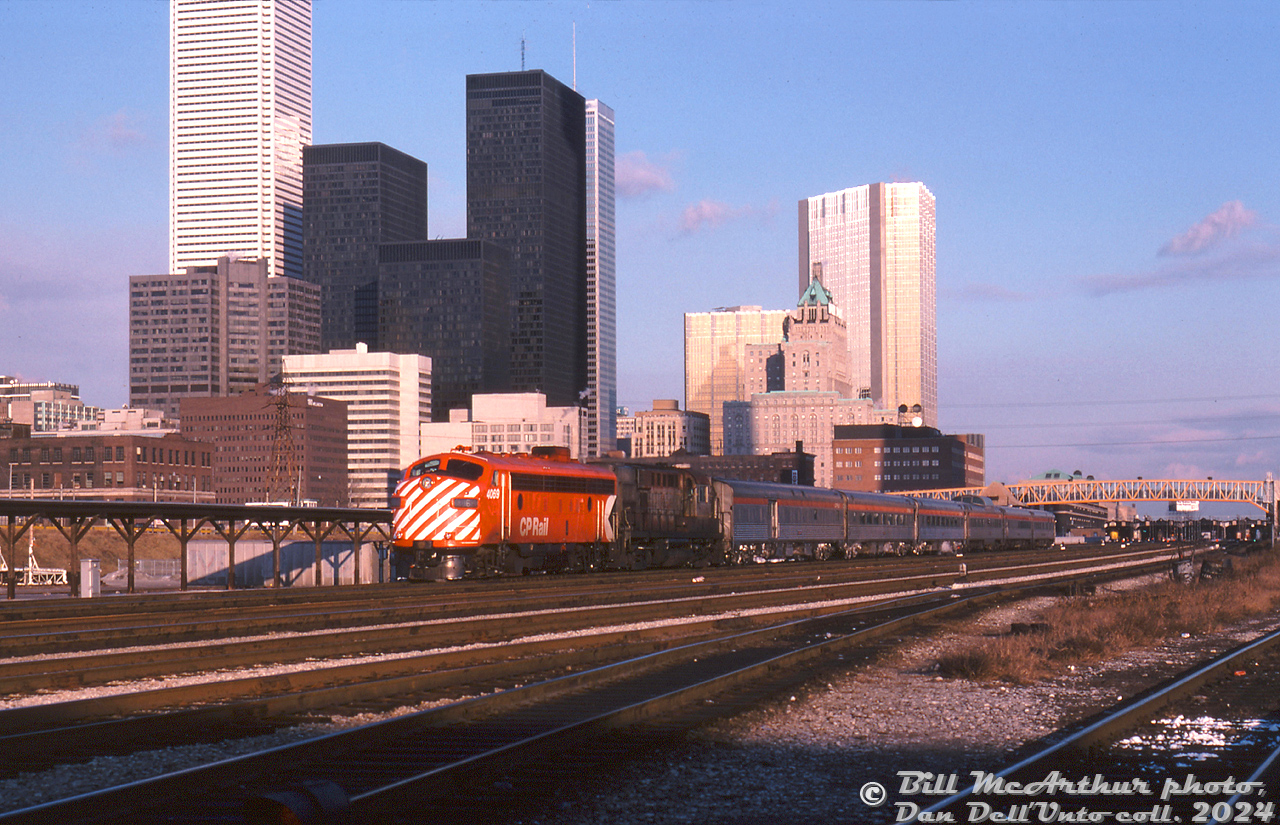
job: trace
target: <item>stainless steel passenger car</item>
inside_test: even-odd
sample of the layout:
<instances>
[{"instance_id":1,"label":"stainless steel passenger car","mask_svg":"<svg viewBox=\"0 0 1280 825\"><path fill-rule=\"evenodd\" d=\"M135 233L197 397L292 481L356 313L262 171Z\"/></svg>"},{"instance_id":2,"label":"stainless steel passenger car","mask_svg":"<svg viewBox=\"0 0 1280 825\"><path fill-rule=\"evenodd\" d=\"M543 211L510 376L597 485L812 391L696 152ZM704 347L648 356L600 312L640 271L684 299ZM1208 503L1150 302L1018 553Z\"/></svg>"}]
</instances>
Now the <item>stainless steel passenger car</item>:
<instances>
[{"instance_id":1,"label":"stainless steel passenger car","mask_svg":"<svg viewBox=\"0 0 1280 825\"><path fill-rule=\"evenodd\" d=\"M987 501L956 502L885 494L862 493L733 480L716 480L713 485L721 520L725 557L729 562L800 557L823 559L836 555L851 557L861 554L955 553L968 549L1047 546L1054 541L1054 521L1052 515L1043 511L994 505Z\"/></svg>"}]
</instances>

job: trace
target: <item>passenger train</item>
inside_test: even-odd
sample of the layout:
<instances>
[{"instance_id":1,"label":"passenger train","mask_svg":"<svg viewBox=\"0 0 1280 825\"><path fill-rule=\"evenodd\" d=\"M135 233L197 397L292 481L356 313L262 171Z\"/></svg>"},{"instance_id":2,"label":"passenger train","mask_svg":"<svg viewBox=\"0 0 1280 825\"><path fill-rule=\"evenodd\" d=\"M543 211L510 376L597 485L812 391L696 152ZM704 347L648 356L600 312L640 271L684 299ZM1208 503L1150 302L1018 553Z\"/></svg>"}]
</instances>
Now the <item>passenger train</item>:
<instances>
[{"instance_id":1,"label":"passenger train","mask_svg":"<svg viewBox=\"0 0 1280 825\"><path fill-rule=\"evenodd\" d=\"M443 580L475 575L732 564L793 558L822 559L870 554L951 553L968 550L1050 546L1054 541L1054 517L1046 511L995 505L985 500L949 501L707 477L685 468L620 461L594 464L574 463L565 448L535 448L530 455L458 450L422 458L410 466L397 486L393 536L397 574L412 580Z\"/></svg>"}]
</instances>

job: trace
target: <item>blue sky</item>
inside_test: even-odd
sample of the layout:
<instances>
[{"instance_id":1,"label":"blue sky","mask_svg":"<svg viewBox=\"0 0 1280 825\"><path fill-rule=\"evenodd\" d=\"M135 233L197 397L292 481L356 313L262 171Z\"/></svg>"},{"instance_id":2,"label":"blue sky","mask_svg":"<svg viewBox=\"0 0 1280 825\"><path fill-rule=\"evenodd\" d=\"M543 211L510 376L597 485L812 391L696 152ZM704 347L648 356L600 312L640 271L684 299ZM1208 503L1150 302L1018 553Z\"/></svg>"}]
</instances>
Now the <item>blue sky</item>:
<instances>
[{"instance_id":1,"label":"blue sky","mask_svg":"<svg viewBox=\"0 0 1280 825\"><path fill-rule=\"evenodd\" d=\"M523 36L526 65L574 82L581 92L617 110L620 401L634 409L683 395L682 313L732 305L793 306L796 296L798 199L878 180L922 180L936 196L940 423L946 431L986 433L989 480L1015 481L1051 468L1101 476L1256 478L1280 469L1280 401L1276 309L1280 304L1279 9L1269 3L1123 3L461 2L316 0L314 11L314 138L317 143L380 140L429 163L431 235L457 238L465 230L464 75L518 69ZM127 276L162 272L167 264L168 3L152 0L0 0L0 373L78 383L87 403L115 407L127 402Z\"/></svg>"}]
</instances>

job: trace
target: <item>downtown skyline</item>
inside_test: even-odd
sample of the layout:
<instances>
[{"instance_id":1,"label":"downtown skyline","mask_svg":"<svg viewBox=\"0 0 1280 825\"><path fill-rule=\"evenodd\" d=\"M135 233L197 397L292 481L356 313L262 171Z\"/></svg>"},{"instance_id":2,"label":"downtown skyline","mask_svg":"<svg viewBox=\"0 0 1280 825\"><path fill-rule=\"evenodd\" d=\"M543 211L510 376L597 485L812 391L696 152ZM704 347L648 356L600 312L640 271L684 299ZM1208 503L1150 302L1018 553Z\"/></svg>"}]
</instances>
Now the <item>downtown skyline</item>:
<instances>
[{"instance_id":1,"label":"downtown skyline","mask_svg":"<svg viewBox=\"0 0 1280 825\"><path fill-rule=\"evenodd\" d=\"M1015 481L1052 468L1098 476L1255 478L1280 469L1280 394L1271 388L1278 349L1269 323L1280 294L1275 111L1280 74L1271 52L1280 13L1263 4L709 4L701 3L529 4L356 3L331 0L314 9L314 142L381 141L429 163L432 238L465 235L465 75L520 69L522 35L526 61L616 110L619 404L647 410L654 398L683 398L682 314L738 304L790 309L795 297L797 199L880 181L921 180L937 198L938 410L943 431L986 433L988 481ZM44 4L1 2L5 122L0 127L9 173L0 208L0 373L80 384L85 403L116 407L127 401L127 277L166 271L168 4L125 1L104 7L67 1L55 16Z\"/></svg>"}]
</instances>

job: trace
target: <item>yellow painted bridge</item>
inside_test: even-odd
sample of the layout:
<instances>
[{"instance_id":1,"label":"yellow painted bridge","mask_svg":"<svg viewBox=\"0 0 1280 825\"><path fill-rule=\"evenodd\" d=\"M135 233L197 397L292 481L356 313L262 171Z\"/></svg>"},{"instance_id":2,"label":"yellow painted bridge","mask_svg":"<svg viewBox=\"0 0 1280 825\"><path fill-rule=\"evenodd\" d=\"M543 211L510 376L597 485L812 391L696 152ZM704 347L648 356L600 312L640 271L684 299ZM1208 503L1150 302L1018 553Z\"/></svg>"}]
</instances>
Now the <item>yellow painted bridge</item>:
<instances>
[{"instance_id":1,"label":"yellow painted bridge","mask_svg":"<svg viewBox=\"0 0 1280 825\"><path fill-rule=\"evenodd\" d=\"M997 483L981 488L956 488L903 493L911 496L951 499L967 496L985 496L1004 503L1016 503L1029 506L1064 503L1132 502L1146 501L1155 502L1186 501L1250 503L1271 514L1276 500L1276 484L1270 474L1264 481L1156 479L1113 480L1105 481L1082 479L1026 482L1006 485Z\"/></svg>"}]
</instances>

